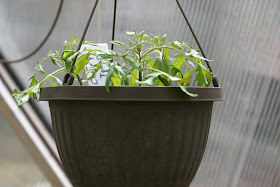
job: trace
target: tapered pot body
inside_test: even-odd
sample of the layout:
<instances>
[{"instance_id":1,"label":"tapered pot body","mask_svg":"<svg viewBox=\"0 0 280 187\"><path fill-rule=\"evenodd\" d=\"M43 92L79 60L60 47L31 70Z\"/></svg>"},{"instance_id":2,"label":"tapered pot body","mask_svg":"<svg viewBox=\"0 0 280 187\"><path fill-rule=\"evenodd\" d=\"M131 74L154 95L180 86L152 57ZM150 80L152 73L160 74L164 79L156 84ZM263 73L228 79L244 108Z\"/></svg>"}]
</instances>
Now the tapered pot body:
<instances>
[{"instance_id":1,"label":"tapered pot body","mask_svg":"<svg viewBox=\"0 0 280 187\"><path fill-rule=\"evenodd\" d=\"M202 158L206 145L210 125L213 101L204 99L198 100L172 98L172 94L164 98L151 100L146 98L133 98L131 95L120 99L115 97L118 88L113 88L111 98L95 97L95 99L89 98L85 96L81 99L73 97L60 98L56 95L51 98L43 95L42 100L49 100L54 133L59 153L64 167L68 175L74 186L118 186L122 187L147 186L155 187L174 186L182 187L189 186L194 177ZM49 95L55 90L42 90L45 94ZM146 92L149 90L138 89L138 92ZM167 91L167 95L173 92Z\"/></svg>"}]
</instances>

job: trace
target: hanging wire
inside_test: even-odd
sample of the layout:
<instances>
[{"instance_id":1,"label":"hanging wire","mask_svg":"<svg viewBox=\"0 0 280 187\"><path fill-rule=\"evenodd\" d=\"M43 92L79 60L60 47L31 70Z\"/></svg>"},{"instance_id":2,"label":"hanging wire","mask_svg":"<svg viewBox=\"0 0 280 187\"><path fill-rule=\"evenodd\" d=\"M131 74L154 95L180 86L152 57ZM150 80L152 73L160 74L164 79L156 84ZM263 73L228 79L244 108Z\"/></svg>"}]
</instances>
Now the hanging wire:
<instances>
[{"instance_id":1,"label":"hanging wire","mask_svg":"<svg viewBox=\"0 0 280 187\"><path fill-rule=\"evenodd\" d=\"M116 15L117 4L117 0L115 0L114 3L114 12L113 19L112 34L112 41L114 40L115 33L115 29ZM115 49L114 48L114 44L112 43L111 46L111 50Z\"/></svg>"},{"instance_id":2,"label":"hanging wire","mask_svg":"<svg viewBox=\"0 0 280 187\"><path fill-rule=\"evenodd\" d=\"M181 6L181 5L178 0L176 0L176 2L186 22L196 42L197 43L200 50L204 58L207 59L205 54L195 34L185 14ZM115 30L116 15L117 1L118 0L115 0L114 9L113 25L112 36L112 40L114 40ZM215 87L220 87L217 77L213 74L212 77L212 82ZM205 60L205 61L210 72L213 73L212 68L211 67L208 61ZM113 51L114 46L115 45L111 44L111 48Z\"/></svg>"},{"instance_id":3,"label":"hanging wire","mask_svg":"<svg viewBox=\"0 0 280 187\"><path fill-rule=\"evenodd\" d=\"M83 34L81 38L78 46L77 51L79 51L82 45L85 38L85 36L86 34L92 19L94 13L98 4L99 0L96 0L94 4L93 8L90 15L85 28ZM68 73L64 76L63 85L72 85L74 80L73 72L78 55L78 53L72 63L72 66L69 73ZM81 85L82 85L82 81L80 79L78 75L77 77L78 79Z\"/></svg>"},{"instance_id":4,"label":"hanging wire","mask_svg":"<svg viewBox=\"0 0 280 187\"><path fill-rule=\"evenodd\" d=\"M205 54L195 34L185 14L181 6L181 5L178 0L176 0L176 2L186 22L196 42L204 58L207 59ZM212 82L215 87L220 87L220 85L219 85L217 77L213 74L212 78ZM208 67L210 72L213 73L212 69L208 61L206 59L205 61Z\"/></svg>"},{"instance_id":5,"label":"hanging wire","mask_svg":"<svg viewBox=\"0 0 280 187\"><path fill-rule=\"evenodd\" d=\"M60 15L62 7L63 7L64 0L60 0L60 2L58 10L56 16L52 25L49 31L43 40L37 48L32 52L26 56L22 58L15 60L10 61L8 60L0 59L0 63L16 63L22 61L23 61L29 58L39 51L49 38L56 25L58 19ZM204 58L206 58L206 56L194 32L182 8L178 0L176 0L176 2L193 36ZM79 51L81 47L92 18L96 8L99 1L100 0L96 0L86 26L79 44L77 51ZM63 83L66 84L70 85L72 84L74 80L74 76L72 74L78 56L77 54L71 66L70 72L65 75ZM113 25L112 36L112 40L114 40L115 30L116 12L117 4L117 0L115 0L114 3L114 12ZM219 87L221 85L219 85L217 77L213 74L212 79L213 84L215 87ZM212 69L208 61L205 61L211 73L212 72L213 73ZM112 43L111 48L113 51L114 46ZM70 80L67 79L71 78L70 79Z\"/></svg>"},{"instance_id":6,"label":"hanging wire","mask_svg":"<svg viewBox=\"0 0 280 187\"><path fill-rule=\"evenodd\" d=\"M191 32L201 52L204 58L206 58L205 54L195 34L185 14L179 2L177 1L179 0L176 0L176 1L181 12ZM212 70L208 62L206 61L208 67L210 71L211 73L212 71Z\"/></svg>"},{"instance_id":7,"label":"hanging wire","mask_svg":"<svg viewBox=\"0 0 280 187\"><path fill-rule=\"evenodd\" d=\"M60 0L59 8L58 8L56 16L51 27L49 31L43 40L36 49L29 54L24 57L14 60L9 61L11 60L0 59L0 63L17 63L25 60L31 57L40 50L47 41L52 33L52 31L53 31L55 27L61 12L63 6L64 0Z\"/></svg>"},{"instance_id":8,"label":"hanging wire","mask_svg":"<svg viewBox=\"0 0 280 187\"><path fill-rule=\"evenodd\" d=\"M85 36L89 27L91 21L94 13L96 9L97 5L99 1L100 0L96 0L95 4L94 5L91 13L86 26L84 30L83 34L81 38L78 46L77 51L79 51L82 45L85 38ZM72 66L70 70L70 71L72 74L75 66L75 65L78 55L79 54L77 54L72 64Z\"/></svg>"}]
</instances>

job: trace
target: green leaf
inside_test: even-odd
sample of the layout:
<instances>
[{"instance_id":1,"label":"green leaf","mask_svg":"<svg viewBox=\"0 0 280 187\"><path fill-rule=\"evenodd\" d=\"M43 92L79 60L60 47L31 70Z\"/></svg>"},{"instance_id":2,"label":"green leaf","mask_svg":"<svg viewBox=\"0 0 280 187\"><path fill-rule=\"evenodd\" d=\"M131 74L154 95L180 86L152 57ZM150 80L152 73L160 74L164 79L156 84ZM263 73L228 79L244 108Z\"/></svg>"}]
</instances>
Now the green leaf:
<instances>
[{"instance_id":1,"label":"green leaf","mask_svg":"<svg viewBox=\"0 0 280 187\"><path fill-rule=\"evenodd\" d=\"M133 44L129 38L129 44L131 48Z\"/></svg>"},{"instance_id":2,"label":"green leaf","mask_svg":"<svg viewBox=\"0 0 280 187\"><path fill-rule=\"evenodd\" d=\"M160 41L160 45L164 45L166 43L166 39L167 35L165 34L164 34L161 39Z\"/></svg>"},{"instance_id":3,"label":"green leaf","mask_svg":"<svg viewBox=\"0 0 280 187\"><path fill-rule=\"evenodd\" d=\"M129 83L127 77L126 78L127 75L124 70L123 70L121 66L117 65L115 67L116 72L124 83L126 85L130 84Z\"/></svg>"},{"instance_id":4,"label":"green leaf","mask_svg":"<svg viewBox=\"0 0 280 187\"><path fill-rule=\"evenodd\" d=\"M127 31L126 34L129 36L135 36L137 34L134 32Z\"/></svg>"},{"instance_id":5,"label":"green leaf","mask_svg":"<svg viewBox=\"0 0 280 187\"><path fill-rule=\"evenodd\" d=\"M161 74L158 75L164 75L170 79L171 81L175 81L176 82L182 79L180 79L180 78L172 76L169 74L156 69L152 68L149 69L157 72Z\"/></svg>"},{"instance_id":6,"label":"green leaf","mask_svg":"<svg viewBox=\"0 0 280 187\"><path fill-rule=\"evenodd\" d=\"M183 46L181 42L177 41L175 41L171 43L171 46L181 50Z\"/></svg>"},{"instance_id":7,"label":"green leaf","mask_svg":"<svg viewBox=\"0 0 280 187\"><path fill-rule=\"evenodd\" d=\"M114 86L121 86L122 84L122 80L118 74L116 73L115 72L114 76L111 77L112 83Z\"/></svg>"},{"instance_id":8,"label":"green leaf","mask_svg":"<svg viewBox=\"0 0 280 187\"><path fill-rule=\"evenodd\" d=\"M205 81L205 79L202 68L199 66L197 66L196 72L197 74L194 80L195 81L199 82L198 83L198 86L203 86Z\"/></svg>"},{"instance_id":9,"label":"green leaf","mask_svg":"<svg viewBox=\"0 0 280 187\"><path fill-rule=\"evenodd\" d=\"M156 80L156 86L165 86L163 82L162 84L162 82L158 77Z\"/></svg>"},{"instance_id":10,"label":"green leaf","mask_svg":"<svg viewBox=\"0 0 280 187\"><path fill-rule=\"evenodd\" d=\"M186 63L188 64L186 64L189 68L190 66L190 69L194 70L196 68L192 61L188 60Z\"/></svg>"},{"instance_id":11,"label":"green leaf","mask_svg":"<svg viewBox=\"0 0 280 187\"><path fill-rule=\"evenodd\" d=\"M132 59L125 57L127 56L122 56L123 59L125 63L129 64L130 66L138 70L139 72L140 70L140 68L138 64Z\"/></svg>"},{"instance_id":12,"label":"green leaf","mask_svg":"<svg viewBox=\"0 0 280 187\"><path fill-rule=\"evenodd\" d=\"M97 64L96 64L92 67L90 67L92 68L88 70L91 72L91 76L85 80L92 80L90 79L94 78L95 75L99 70L102 64L101 62ZM95 69L92 69L93 68Z\"/></svg>"},{"instance_id":13,"label":"green leaf","mask_svg":"<svg viewBox=\"0 0 280 187\"><path fill-rule=\"evenodd\" d=\"M137 79L136 83L143 84L149 84L147 85L151 86L155 84L158 77L161 73L157 72L153 72L155 73L151 73L145 76L142 81L138 81Z\"/></svg>"},{"instance_id":14,"label":"green leaf","mask_svg":"<svg viewBox=\"0 0 280 187\"><path fill-rule=\"evenodd\" d=\"M74 50L66 50L62 53L61 58L61 59L65 61L71 56L77 52Z\"/></svg>"},{"instance_id":15,"label":"green leaf","mask_svg":"<svg viewBox=\"0 0 280 187\"><path fill-rule=\"evenodd\" d=\"M48 81L50 81L50 85L51 87L58 86L58 84L51 81L51 79Z\"/></svg>"},{"instance_id":16,"label":"green leaf","mask_svg":"<svg viewBox=\"0 0 280 187\"><path fill-rule=\"evenodd\" d=\"M183 75L180 71L176 73L177 77L182 79L183 77Z\"/></svg>"},{"instance_id":17,"label":"green leaf","mask_svg":"<svg viewBox=\"0 0 280 187\"><path fill-rule=\"evenodd\" d=\"M169 66L169 49L168 48L164 48L163 51L163 55L164 59L167 63Z\"/></svg>"},{"instance_id":18,"label":"green leaf","mask_svg":"<svg viewBox=\"0 0 280 187\"><path fill-rule=\"evenodd\" d=\"M69 45L72 50L73 48L73 44L71 38L69 38Z\"/></svg>"},{"instance_id":19,"label":"green leaf","mask_svg":"<svg viewBox=\"0 0 280 187\"><path fill-rule=\"evenodd\" d=\"M39 102L38 98L36 93L32 95L33 99L37 102Z\"/></svg>"},{"instance_id":20,"label":"green leaf","mask_svg":"<svg viewBox=\"0 0 280 187\"><path fill-rule=\"evenodd\" d=\"M177 57L177 58L173 64L171 65L174 67L179 70L180 70L185 61L185 60L182 54L178 54Z\"/></svg>"},{"instance_id":21,"label":"green leaf","mask_svg":"<svg viewBox=\"0 0 280 187\"><path fill-rule=\"evenodd\" d=\"M153 67L154 61L152 58L146 57L145 56L146 62L147 63L149 67Z\"/></svg>"},{"instance_id":22,"label":"green leaf","mask_svg":"<svg viewBox=\"0 0 280 187\"><path fill-rule=\"evenodd\" d=\"M190 50L190 55L192 55L194 57L201 59L201 60L212 61L212 60L207 59L199 55L199 52L193 49Z\"/></svg>"},{"instance_id":23,"label":"green leaf","mask_svg":"<svg viewBox=\"0 0 280 187\"><path fill-rule=\"evenodd\" d=\"M76 75L80 73L80 70L81 72L84 68L86 64L87 65L89 63L89 59L90 53L88 52L86 53L85 53L79 56L75 64L75 69L73 73L73 75Z\"/></svg>"},{"instance_id":24,"label":"green leaf","mask_svg":"<svg viewBox=\"0 0 280 187\"><path fill-rule=\"evenodd\" d=\"M110 85L111 79L114 75L116 72L116 67L115 69L116 64L114 63L110 63L109 65L108 63L108 68L107 73L108 71L106 78L105 88L108 93L110 93L109 87Z\"/></svg>"},{"instance_id":25,"label":"green leaf","mask_svg":"<svg viewBox=\"0 0 280 187\"><path fill-rule=\"evenodd\" d=\"M29 100L29 98L35 94L39 93L41 85L42 84L36 84L32 86L21 92L17 93L17 91L14 91L13 96L14 96L17 103L19 107L20 107Z\"/></svg>"},{"instance_id":26,"label":"green leaf","mask_svg":"<svg viewBox=\"0 0 280 187\"><path fill-rule=\"evenodd\" d=\"M203 61L201 59L200 62L199 61L198 66L200 66L200 69L199 69L202 73L205 79L204 78L204 82L203 86L208 87L211 83L212 78L212 74L204 65Z\"/></svg>"},{"instance_id":27,"label":"green leaf","mask_svg":"<svg viewBox=\"0 0 280 187\"><path fill-rule=\"evenodd\" d=\"M43 85L39 83L37 84L32 86L28 88L25 92L27 92L29 95L30 96L34 94L35 93L39 93L40 89L42 86Z\"/></svg>"},{"instance_id":28,"label":"green leaf","mask_svg":"<svg viewBox=\"0 0 280 187\"><path fill-rule=\"evenodd\" d=\"M176 82L187 84L189 84L191 81L191 76L184 78Z\"/></svg>"},{"instance_id":29,"label":"green leaf","mask_svg":"<svg viewBox=\"0 0 280 187\"><path fill-rule=\"evenodd\" d=\"M181 89L182 91L191 97L196 97L199 95L191 93L187 91L187 87L183 86L181 86L178 82L177 84Z\"/></svg>"},{"instance_id":30,"label":"green leaf","mask_svg":"<svg viewBox=\"0 0 280 187\"><path fill-rule=\"evenodd\" d=\"M119 41L111 41L112 44L120 46L125 47L125 44Z\"/></svg>"},{"instance_id":31,"label":"green leaf","mask_svg":"<svg viewBox=\"0 0 280 187\"><path fill-rule=\"evenodd\" d=\"M145 42L141 41L137 41L133 43L133 47L134 45L138 51L141 51L143 46L143 43Z\"/></svg>"},{"instance_id":32,"label":"green leaf","mask_svg":"<svg viewBox=\"0 0 280 187\"><path fill-rule=\"evenodd\" d=\"M55 53L51 51L46 55L51 59L51 60L54 65L61 67L60 63L63 64L60 62L61 61L57 59L56 56L59 56L59 50L60 52L59 48L56 52L57 53ZM43 62L45 60L44 58Z\"/></svg>"},{"instance_id":33,"label":"green leaf","mask_svg":"<svg viewBox=\"0 0 280 187\"><path fill-rule=\"evenodd\" d=\"M62 86L63 82L58 78L54 76L53 77L55 80L56 78L57 84L58 85Z\"/></svg>"},{"instance_id":34,"label":"green leaf","mask_svg":"<svg viewBox=\"0 0 280 187\"><path fill-rule=\"evenodd\" d=\"M31 87L37 84L38 82L35 76L33 76L28 80L32 80L29 86L30 87Z\"/></svg>"},{"instance_id":35,"label":"green leaf","mask_svg":"<svg viewBox=\"0 0 280 187\"><path fill-rule=\"evenodd\" d=\"M145 31L142 31L142 32L138 34L140 42L142 40L145 33Z\"/></svg>"},{"instance_id":36,"label":"green leaf","mask_svg":"<svg viewBox=\"0 0 280 187\"><path fill-rule=\"evenodd\" d=\"M80 52L77 52L75 53L68 58L67 61L68 64L72 65L72 63L76 57L79 53Z\"/></svg>"},{"instance_id":37,"label":"green leaf","mask_svg":"<svg viewBox=\"0 0 280 187\"><path fill-rule=\"evenodd\" d=\"M72 50L66 50L62 53L61 58L65 63L66 70L69 71L72 65L73 64L71 64L74 59L78 53L76 51Z\"/></svg>"},{"instance_id":38,"label":"green leaf","mask_svg":"<svg viewBox=\"0 0 280 187\"><path fill-rule=\"evenodd\" d=\"M155 37L154 42L155 46L159 46L159 44L158 37Z\"/></svg>"},{"instance_id":39,"label":"green leaf","mask_svg":"<svg viewBox=\"0 0 280 187\"><path fill-rule=\"evenodd\" d=\"M38 63L36 67L35 68L36 73L38 71L42 73L43 74L47 74L47 72L42 68L44 67L40 64L39 60Z\"/></svg>"},{"instance_id":40,"label":"green leaf","mask_svg":"<svg viewBox=\"0 0 280 187\"><path fill-rule=\"evenodd\" d=\"M212 79L212 73L210 71L206 71L205 74L205 78L206 76L207 83L205 83L205 86L208 86L206 87L210 86Z\"/></svg>"},{"instance_id":41,"label":"green leaf","mask_svg":"<svg viewBox=\"0 0 280 187\"><path fill-rule=\"evenodd\" d=\"M143 81L136 81L137 83L144 84L153 85L155 84L157 79L159 75L163 75L170 79L172 81L173 81L177 82L181 80L180 78L174 77L170 75L169 74L156 69L150 68L150 70L157 71L152 73L151 73L147 75L143 78Z\"/></svg>"},{"instance_id":42,"label":"green leaf","mask_svg":"<svg viewBox=\"0 0 280 187\"><path fill-rule=\"evenodd\" d=\"M195 71L196 73L196 78L193 80L198 82L198 86L202 86L206 87L210 85L211 83L211 81L212 73L203 66L203 64L198 63L198 65Z\"/></svg>"},{"instance_id":43,"label":"green leaf","mask_svg":"<svg viewBox=\"0 0 280 187\"><path fill-rule=\"evenodd\" d=\"M50 57L53 64L57 66L61 67L60 63L61 63L57 58L51 57Z\"/></svg>"},{"instance_id":44,"label":"green leaf","mask_svg":"<svg viewBox=\"0 0 280 187\"><path fill-rule=\"evenodd\" d=\"M177 69L178 68L172 67L170 74L172 76L174 76L179 72L181 71Z\"/></svg>"},{"instance_id":45,"label":"green leaf","mask_svg":"<svg viewBox=\"0 0 280 187\"><path fill-rule=\"evenodd\" d=\"M19 92L18 93L17 89L14 89L12 95L12 96L16 96Z\"/></svg>"},{"instance_id":46,"label":"green leaf","mask_svg":"<svg viewBox=\"0 0 280 187\"><path fill-rule=\"evenodd\" d=\"M68 50L69 48L68 42L66 41L64 41L64 50Z\"/></svg>"},{"instance_id":47,"label":"green leaf","mask_svg":"<svg viewBox=\"0 0 280 187\"><path fill-rule=\"evenodd\" d=\"M188 71L186 71L183 75L184 78L191 76L191 72L193 71L190 70Z\"/></svg>"},{"instance_id":48,"label":"green leaf","mask_svg":"<svg viewBox=\"0 0 280 187\"><path fill-rule=\"evenodd\" d=\"M146 34L144 34L142 39L148 42L150 41L150 39L148 35Z\"/></svg>"},{"instance_id":49,"label":"green leaf","mask_svg":"<svg viewBox=\"0 0 280 187\"><path fill-rule=\"evenodd\" d=\"M29 98L30 98L29 94L25 92L26 93L18 94L15 96L14 96L18 106L21 107L24 103L28 102Z\"/></svg>"},{"instance_id":50,"label":"green leaf","mask_svg":"<svg viewBox=\"0 0 280 187\"><path fill-rule=\"evenodd\" d=\"M129 86L135 86L136 84L136 80L138 80L134 77L138 77L138 73L137 69L133 68L132 74L134 75L131 75L131 80L130 78Z\"/></svg>"},{"instance_id":51,"label":"green leaf","mask_svg":"<svg viewBox=\"0 0 280 187\"><path fill-rule=\"evenodd\" d=\"M160 70L164 72L169 73L169 66L165 60L157 59L156 59L153 65L153 68Z\"/></svg>"},{"instance_id":52,"label":"green leaf","mask_svg":"<svg viewBox=\"0 0 280 187\"><path fill-rule=\"evenodd\" d=\"M72 34L73 39L78 43L79 43L78 40L74 34Z\"/></svg>"},{"instance_id":53,"label":"green leaf","mask_svg":"<svg viewBox=\"0 0 280 187\"><path fill-rule=\"evenodd\" d=\"M166 76L159 75L157 80L156 81L156 85L159 86L169 86L169 83Z\"/></svg>"},{"instance_id":54,"label":"green leaf","mask_svg":"<svg viewBox=\"0 0 280 187\"><path fill-rule=\"evenodd\" d=\"M17 103L19 107L23 106L21 105L28 101L30 97L33 97L37 102L37 95L35 95L40 93L40 89L42 86L43 82L48 80L56 75L60 74L65 72L65 68L61 68L51 73L53 74L46 75L43 79L38 82L35 77L35 75L34 75L30 78L31 82L29 86L29 87L24 90L20 92L19 92L16 90L15 89L12 95L14 96Z\"/></svg>"},{"instance_id":55,"label":"green leaf","mask_svg":"<svg viewBox=\"0 0 280 187\"><path fill-rule=\"evenodd\" d=\"M95 54L101 59L101 62L104 58L106 60L111 59L115 56L118 56L117 53L111 50L107 49L99 51Z\"/></svg>"}]
</instances>

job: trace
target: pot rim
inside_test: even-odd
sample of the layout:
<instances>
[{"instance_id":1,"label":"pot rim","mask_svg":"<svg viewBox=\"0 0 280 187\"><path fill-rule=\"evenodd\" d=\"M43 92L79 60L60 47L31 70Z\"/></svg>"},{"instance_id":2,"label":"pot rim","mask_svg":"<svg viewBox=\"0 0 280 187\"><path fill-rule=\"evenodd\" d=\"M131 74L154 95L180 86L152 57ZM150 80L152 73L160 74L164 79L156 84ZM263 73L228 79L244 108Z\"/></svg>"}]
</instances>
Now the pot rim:
<instances>
[{"instance_id":1,"label":"pot rim","mask_svg":"<svg viewBox=\"0 0 280 187\"><path fill-rule=\"evenodd\" d=\"M100 101L223 101L222 87L187 87L187 89L190 93L194 93L199 95L196 97L191 97L187 95L178 87L161 87L139 86L110 86L110 94L106 91L104 86L67 86L47 87L41 88L40 93L40 101L66 100L77 100Z\"/></svg>"}]
</instances>

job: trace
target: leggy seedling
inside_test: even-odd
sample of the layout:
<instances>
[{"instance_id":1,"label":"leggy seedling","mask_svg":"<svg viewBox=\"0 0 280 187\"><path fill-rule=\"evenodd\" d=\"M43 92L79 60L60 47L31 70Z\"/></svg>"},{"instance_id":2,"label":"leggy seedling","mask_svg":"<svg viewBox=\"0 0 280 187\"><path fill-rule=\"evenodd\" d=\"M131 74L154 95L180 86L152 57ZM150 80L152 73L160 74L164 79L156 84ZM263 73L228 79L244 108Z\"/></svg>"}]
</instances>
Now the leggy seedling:
<instances>
[{"instance_id":1,"label":"leggy seedling","mask_svg":"<svg viewBox=\"0 0 280 187\"><path fill-rule=\"evenodd\" d=\"M139 33L135 31L127 32L128 36L132 37L132 40L128 40L128 44L118 41L112 41L113 44L118 46L118 49L114 51L108 49L99 51L96 50L84 49L77 51L74 49L77 47L78 41L74 35L69 40L64 42L64 49L60 54L60 51L53 52L49 52L46 58L38 62L34 73L30 78L31 82L28 88L20 92L15 90L13 94L19 106L27 102L31 96L38 102L37 94L40 94L40 89L45 81L49 81L51 86L58 86L63 84L57 76L63 73L69 72L74 58L78 55L73 74L80 85L93 78L96 73L100 70L100 66L103 64L108 66L105 88L110 94L109 85L117 86L165 86L178 85L184 93L192 97L196 97L198 95L187 92L187 87L192 80L199 86L207 87L210 85L212 73L204 66L203 60L208 60L199 55L199 52L195 50L185 42L178 41L168 42L165 35L161 36L149 35L144 32ZM58 69L52 73L48 74L43 68L44 62L52 62ZM86 66L89 62L89 55L94 55L100 59L99 63L90 68ZM38 72L46 75L39 81L35 78ZM91 42L83 42L90 45L95 45ZM192 78L191 74L195 74Z\"/></svg>"}]
</instances>

